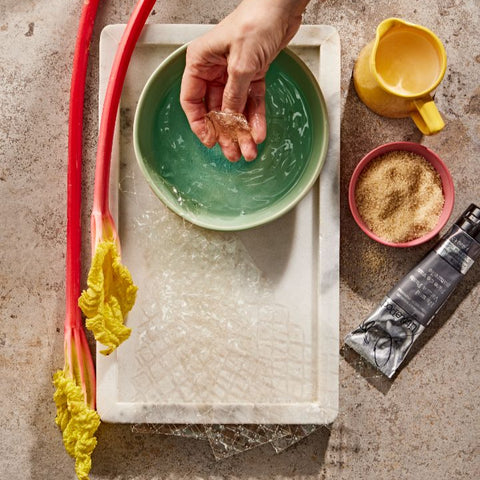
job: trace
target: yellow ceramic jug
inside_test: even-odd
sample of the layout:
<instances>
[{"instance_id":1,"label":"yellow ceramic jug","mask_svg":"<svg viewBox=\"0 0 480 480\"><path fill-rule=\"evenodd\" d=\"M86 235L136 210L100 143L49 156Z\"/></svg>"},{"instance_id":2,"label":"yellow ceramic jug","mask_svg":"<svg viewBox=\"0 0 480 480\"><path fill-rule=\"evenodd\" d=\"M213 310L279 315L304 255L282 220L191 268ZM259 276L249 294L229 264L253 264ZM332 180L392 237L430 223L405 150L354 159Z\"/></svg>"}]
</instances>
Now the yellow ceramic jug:
<instances>
[{"instance_id":1,"label":"yellow ceramic jug","mask_svg":"<svg viewBox=\"0 0 480 480\"><path fill-rule=\"evenodd\" d=\"M436 133L444 127L444 123L432 98L431 94L441 81L446 71L446 54L442 43L436 35L427 28L395 18L389 18L380 23L376 32L376 38L362 49L354 67L354 86L361 100L373 111L383 116L397 118L410 116L422 133L428 135Z\"/></svg>"}]
</instances>

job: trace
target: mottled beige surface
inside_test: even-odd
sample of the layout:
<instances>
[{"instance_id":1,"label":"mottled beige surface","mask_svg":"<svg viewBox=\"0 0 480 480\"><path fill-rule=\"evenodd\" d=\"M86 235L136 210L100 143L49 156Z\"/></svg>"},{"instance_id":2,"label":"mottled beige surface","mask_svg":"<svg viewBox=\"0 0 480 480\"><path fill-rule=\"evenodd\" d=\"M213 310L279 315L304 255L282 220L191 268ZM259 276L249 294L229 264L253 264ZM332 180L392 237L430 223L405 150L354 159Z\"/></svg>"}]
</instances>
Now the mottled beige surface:
<instances>
[{"instance_id":1,"label":"mottled beige surface","mask_svg":"<svg viewBox=\"0 0 480 480\"><path fill-rule=\"evenodd\" d=\"M0 388L1 396L0 477L6 479L74 479L73 463L64 450L59 432L54 424L52 373L63 364L64 268L68 96L75 35L82 1L3 0L0 4L0 190L2 205L0 223L1 259ZM222 462L216 462L207 443L152 435L131 434L129 426L101 425L91 478L96 479L356 479L480 479L479 342L480 268L477 264L415 349L416 354L393 382L387 382L354 359L340 358L340 415L330 429L323 428L281 455L274 455L270 447L263 447ZM454 217L472 201L480 203L480 5L477 0L414 0L312 1L305 16L305 23L325 23L337 27L342 41L341 270L341 337L360 322L387 290L432 244L408 250L393 250L373 243L357 229L349 213L346 198L347 183L357 161L371 148L391 140L419 141L435 150L446 162L454 177L457 194ZM410 120L388 120L369 112L357 98L351 82L352 65L362 46L373 37L375 25L388 16L398 16L429 27L444 41L448 56L448 71L435 96L448 126L436 137L422 138ZM88 245L88 216L91 205L97 123L98 41L100 29L108 23L126 23L134 1L115 0L103 2L95 29L87 91L84 181L85 217L85 240ZM157 23L216 23L235 5L232 1L174 0L158 3L149 21Z\"/></svg>"}]
</instances>

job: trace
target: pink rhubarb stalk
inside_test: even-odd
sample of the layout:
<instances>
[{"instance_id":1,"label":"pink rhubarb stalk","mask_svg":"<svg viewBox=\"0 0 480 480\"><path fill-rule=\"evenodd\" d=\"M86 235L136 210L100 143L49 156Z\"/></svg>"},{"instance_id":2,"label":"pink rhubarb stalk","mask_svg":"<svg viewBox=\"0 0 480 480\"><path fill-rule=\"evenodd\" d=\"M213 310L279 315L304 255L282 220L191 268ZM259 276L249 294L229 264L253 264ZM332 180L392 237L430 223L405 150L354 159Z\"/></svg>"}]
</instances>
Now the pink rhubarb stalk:
<instances>
[{"instance_id":1,"label":"pink rhubarb stalk","mask_svg":"<svg viewBox=\"0 0 480 480\"><path fill-rule=\"evenodd\" d=\"M77 302L80 293L81 265L81 184L83 111L85 84L90 42L98 6L99 0L86 0L83 5L75 48L70 93L67 188L66 291L66 310L64 326L64 348L65 360L64 369L56 372L53 377L53 382L56 388L54 399L57 409L56 422L62 431L63 439L66 450L75 460L75 470L79 480L87 480L91 465L91 455L96 445L94 434L100 424L100 420L95 410L95 370Z\"/></svg>"},{"instance_id":2,"label":"pink rhubarb stalk","mask_svg":"<svg viewBox=\"0 0 480 480\"><path fill-rule=\"evenodd\" d=\"M122 90L129 63L136 44L145 23L155 3L155 0L139 0L136 5L120 41L113 63L105 96L100 125L96 164L94 197L91 221L92 243L92 252L94 252L99 242L106 239L113 240L119 250L119 241L116 228L109 208L109 189L112 146L116 119Z\"/></svg>"},{"instance_id":3,"label":"pink rhubarb stalk","mask_svg":"<svg viewBox=\"0 0 480 480\"><path fill-rule=\"evenodd\" d=\"M67 241L66 264L66 304L65 329L65 348L67 364L72 374L78 370L86 404L95 410L95 369L83 326L81 312L78 306L78 298L80 294L82 235L81 218L82 182L83 108L90 42L97 13L99 0L86 0L83 6L79 27L73 62L72 77L70 92L70 103L68 141L67 204Z\"/></svg>"},{"instance_id":4,"label":"pink rhubarb stalk","mask_svg":"<svg viewBox=\"0 0 480 480\"><path fill-rule=\"evenodd\" d=\"M84 95L90 43L98 7L99 0L85 0L80 20L74 56L70 94L68 152L67 191L67 235L66 258L66 315L64 328L66 360L72 374L78 370L86 404L95 410L95 370L84 329L80 309L78 305L78 298L81 292L81 201L83 126ZM75 357L77 357L78 365L74 367Z\"/></svg>"},{"instance_id":5,"label":"pink rhubarb stalk","mask_svg":"<svg viewBox=\"0 0 480 480\"><path fill-rule=\"evenodd\" d=\"M120 243L116 227L110 211L109 194L111 155L115 124L121 93L131 56L144 25L156 0L138 0L120 41L113 63L105 96L99 131L96 162L94 196L91 221L92 264L87 281L88 289L83 292L79 300L80 306L86 317L86 326L94 333L96 340L107 347L101 354L109 355L124 341L129 337L131 330L125 324L126 316L133 306L135 301L137 288L133 283L130 273L126 267L120 263Z\"/></svg>"}]
</instances>

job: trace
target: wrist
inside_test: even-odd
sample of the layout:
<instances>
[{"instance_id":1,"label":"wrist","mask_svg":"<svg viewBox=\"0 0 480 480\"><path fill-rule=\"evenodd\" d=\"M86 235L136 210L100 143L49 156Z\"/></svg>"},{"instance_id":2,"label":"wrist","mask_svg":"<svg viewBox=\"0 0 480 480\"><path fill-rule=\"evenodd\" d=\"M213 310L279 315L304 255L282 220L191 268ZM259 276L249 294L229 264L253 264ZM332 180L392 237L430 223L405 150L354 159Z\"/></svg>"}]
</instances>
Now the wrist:
<instances>
[{"instance_id":1,"label":"wrist","mask_svg":"<svg viewBox=\"0 0 480 480\"><path fill-rule=\"evenodd\" d=\"M263 9L272 12L278 12L286 19L294 17L301 17L310 0L243 0L239 6L248 6L249 11L254 12L259 9Z\"/></svg>"},{"instance_id":2,"label":"wrist","mask_svg":"<svg viewBox=\"0 0 480 480\"><path fill-rule=\"evenodd\" d=\"M239 18L248 19L256 24L273 27L275 25L279 28L283 35L290 38L298 29L302 21L302 15L310 0L243 0L232 14L239 14Z\"/></svg>"},{"instance_id":3,"label":"wrist","mask_svg":"<svg viewBox=\"0 0 480 480\"><path fill-rule=\"evenodd\" d=\"M289 15L294 16L302 16L305 9L309 2L309 0L264 0L272 4L272 6L277 6L285 10Z\"/></svg>"},{"instance_id":4,"label":"wrist","mask_svg":"<svg viewBox=\"0 0 480 480\"><path fill-rule=\"evenodd\" d=\"M265 8L272 9L277 9L283 11L287 15L291 17L301 17L310 0L256 0L255 4L264 4Z\"/></svg>"}]
</instances>

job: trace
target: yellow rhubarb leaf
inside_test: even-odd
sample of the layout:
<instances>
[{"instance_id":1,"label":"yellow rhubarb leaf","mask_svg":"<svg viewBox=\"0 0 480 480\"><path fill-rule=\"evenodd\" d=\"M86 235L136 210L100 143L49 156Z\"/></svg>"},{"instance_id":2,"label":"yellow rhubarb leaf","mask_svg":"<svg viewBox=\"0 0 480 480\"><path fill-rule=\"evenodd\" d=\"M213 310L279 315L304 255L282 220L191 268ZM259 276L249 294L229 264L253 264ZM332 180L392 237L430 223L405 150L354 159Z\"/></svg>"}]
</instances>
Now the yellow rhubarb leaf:
<instances>
[{"instance_id":1,"label":"yellow rhubarb leaf","mask_svg":"<svg viewBox=\"0 0 480 480\"><path fill-rule=\"evenodd\" d=\"M74 379L66 375L65 370L60 370L55 373L53 377L53 382L56 389L53 397L56 405L57 410L56 423L62 431L64 444L68 454L75 459L75 470L79 480L88 480L88 475L91 468L91 455L96 446L97 441L94 435L100 424L100 418L96 411L86 405L84 399L84 395L80 386L75 383Z\"/></svg>"},{"instance_id":2,"label":"yellow rhubarb leaf","mask_svg":"<svg viewBox=\"0 0 480 480\"><path fill-rule=\"evenodd\" d=\"M113 241L101 241L96 248L87 281L88 289L83 291L79 299L79 305L86 317L86 327L93 332L95 339L108 348L100 352L108 356L124 341L130 336L131 330L125 324L126 316L135 303L137 288L133 283L131 275L126 266L122 264L116 245Z\"/></svg>"}]
</instances>

